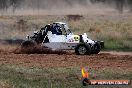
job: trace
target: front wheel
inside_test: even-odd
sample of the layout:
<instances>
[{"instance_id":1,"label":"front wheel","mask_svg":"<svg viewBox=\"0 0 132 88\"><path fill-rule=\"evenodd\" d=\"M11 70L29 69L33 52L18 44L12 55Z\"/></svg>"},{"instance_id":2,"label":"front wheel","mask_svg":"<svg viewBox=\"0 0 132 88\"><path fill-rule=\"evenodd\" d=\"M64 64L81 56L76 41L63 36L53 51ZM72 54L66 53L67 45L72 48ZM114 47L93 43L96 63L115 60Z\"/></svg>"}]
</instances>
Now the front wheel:
<instances>
[{"instance_id":1,"label":"front wheel","mask_svg":"<svg viewBox=\"0 0 132 88\"><path fill-rule=\"evenodd\" d=\"M78 55L89 55L91 53L91 49L89 45L84 43L80 44L79 43L75 49L75 53Z\"/></svg>"},{"instance_id":2,"label":"front wheel","mask_svg":"<svg viewBox=\"0 0 132 88\"><path fill-rule=\"evenodd\" d=\"M100 52L101 48L100 44L99 44L97 41L94 45L93 49L92 54L98 54Z\"/></svg>"}]
</instances>

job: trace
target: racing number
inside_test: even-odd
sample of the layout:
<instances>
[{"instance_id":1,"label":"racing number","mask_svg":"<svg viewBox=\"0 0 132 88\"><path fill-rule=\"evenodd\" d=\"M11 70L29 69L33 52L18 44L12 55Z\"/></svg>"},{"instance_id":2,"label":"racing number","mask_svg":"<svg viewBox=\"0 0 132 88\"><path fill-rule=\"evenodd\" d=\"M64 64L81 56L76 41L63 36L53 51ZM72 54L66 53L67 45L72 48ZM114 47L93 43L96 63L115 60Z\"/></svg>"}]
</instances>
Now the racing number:
<instances>
[{"instance_id":1,"label":"racing number","mask_svg":"<svg viewBox=\"0 0 132 88\"><path fill-rule=\"evenodd\" d=\"M74 40L73 39L69 39L68 42L74 42Z\"/></svg>"},{"instance_id":2,"label":"racing number","mask_svg":"<svg viewBox=\"0 0 132 88\"><path fill-rule=\"evenodd\" d=\"M68 40L68 42L74 43L75 42L79 42L80 40L80 36L76 35L73 36L73 37Z\"/></svg>"},{"instance_id":3,"label":"racing number","mask_svg":"<svg viewBox=\"0 0 132 88\"><path fill-rule=\"evenodd\" d=\"M79 41L79 36L77 36L75 37L74 38L75 41Z\"/></svg>"}]
</instances>

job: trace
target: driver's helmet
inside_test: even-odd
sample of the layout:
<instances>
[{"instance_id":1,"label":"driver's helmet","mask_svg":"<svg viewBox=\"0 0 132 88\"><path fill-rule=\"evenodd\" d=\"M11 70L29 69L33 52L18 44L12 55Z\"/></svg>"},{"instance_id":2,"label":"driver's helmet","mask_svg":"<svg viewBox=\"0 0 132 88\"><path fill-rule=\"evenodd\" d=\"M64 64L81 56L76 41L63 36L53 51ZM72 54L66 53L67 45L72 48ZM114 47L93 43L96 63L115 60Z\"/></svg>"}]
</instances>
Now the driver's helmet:
<instances>
[{"instance_id":1,"label":"driver's helmet","mask_svg":"<svg viewBox=\"0 0 132 88\"><path fill-rule=\"evenodd\" d=\"M61 25L57 24L53 24L52 29L52 33L58 35L62 35L62 31L60 30L62 30Z\"/></svg>"}]
</instances>

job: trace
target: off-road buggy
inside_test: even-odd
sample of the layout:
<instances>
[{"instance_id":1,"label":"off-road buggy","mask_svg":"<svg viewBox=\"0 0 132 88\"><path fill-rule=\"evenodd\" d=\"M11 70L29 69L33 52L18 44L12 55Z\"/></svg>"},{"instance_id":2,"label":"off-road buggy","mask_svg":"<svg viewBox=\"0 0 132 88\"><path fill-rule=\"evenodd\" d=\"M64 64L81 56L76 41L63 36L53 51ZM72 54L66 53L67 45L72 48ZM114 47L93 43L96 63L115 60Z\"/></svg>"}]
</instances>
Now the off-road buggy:
<instances>
[{"instance_id":1,"label":"off-road buggy","mask_svg":"<svg viewBox=\"0 0 132 88\"><path fill-rule=\"evenodd\" d=\"M81 55L98 54L100 52L101 48L105 47L104 46L104 42L102 41L96 41L89 39L86 33L85 33L82 35L77 35L73 34L66 23L60 22L54 22L56 23L46 25L43 29L42 27L41 30L37 32L34 32L33 36L27 36L27 38L28 40L23 42L21 46L23 48L31 47L31 48L35 46L37 44L41 45L41 47L46 47L53 50L75 50L75 52L77 55Z\"/></svg>"}]
</instances>

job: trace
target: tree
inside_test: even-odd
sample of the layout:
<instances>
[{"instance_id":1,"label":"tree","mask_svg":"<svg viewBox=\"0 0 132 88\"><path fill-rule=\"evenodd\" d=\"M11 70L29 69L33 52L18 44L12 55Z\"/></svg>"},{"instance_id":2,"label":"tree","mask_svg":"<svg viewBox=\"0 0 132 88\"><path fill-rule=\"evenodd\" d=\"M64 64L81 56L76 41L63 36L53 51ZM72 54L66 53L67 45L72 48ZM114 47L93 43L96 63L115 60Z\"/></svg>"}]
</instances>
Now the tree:
<instances>
[{"instance_id":1,"label":"tree","mask_svg":"<svg viewBox=\"0 0 132 88\"><path fill-rule=\"evenodd\" d=\"M13 12L15 12L16 8L19 7L20 3L21 0L10 0L10 6L14 7L13 8Z\"/></svg>"},{"instance_id":2,"label":"tree","mask_svg":"<svg viewBox=\"0 0 132 88\"><path fill-rule=\"evenodd\" d=\"M123 13L124 4L124 0L116 0L116 7L119 12L119 13Z\"/></svg>"},{"instance_id":3,"label":"tree","mask_svg":"<svg viewBox=\"0 0 132 88\"><path fill-rule=\"evenodd\" d=\"M132 0L128 0L128 4L131 12L132 12Z\"/></svg>"},{"instance_id":4,"label":"tree","mask_svg":"<svg viewBox=\"0 0 132 88\"><path fill-rule=\"evenodd\" d=\"M0 0L0 9L4 10L8 10L7 9L9 6L9 0Z\"/></svg>"}]
</instances>

